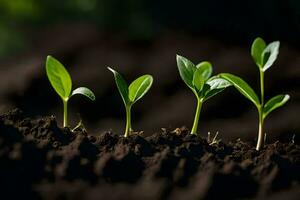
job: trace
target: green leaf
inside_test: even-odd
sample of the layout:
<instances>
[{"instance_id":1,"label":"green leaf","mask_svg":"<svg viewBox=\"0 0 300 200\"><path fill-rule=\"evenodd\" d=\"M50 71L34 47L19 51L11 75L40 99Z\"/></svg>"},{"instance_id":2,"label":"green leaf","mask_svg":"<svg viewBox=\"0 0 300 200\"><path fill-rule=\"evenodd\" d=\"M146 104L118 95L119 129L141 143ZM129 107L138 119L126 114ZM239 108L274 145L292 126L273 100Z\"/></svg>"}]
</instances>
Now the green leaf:
<instances>
[{"instance_id":1,"label":"green leaf","mask_svg":"<svg viewBox=\"0 0 300 200\"><path fill-rule=\"evenodd\" d=\"M282 106L289 100L290 96L286 94L287 95L278 95L272 98L264 105L263 112L263 118L266 118L267 115L275 109Z\"/></svg>"},{"instance_id":2,"label":"green leaf","mask_svg":"<svg viewBox=\"0 0 300 200\"><path fill-rule=\"evenodd\" d=\"M134 103L144 96L150 88L153 82L153 77L150 75L143 75L132 82L129 87L129 100Z\"/></svg>"},{"instance_id":3,"label":"green leaf","mask_svg":"<svg viewBox=\"0 0 300 200\"><path fill-rule=\"evenodd\" d=\"M80 94L85 96L89 98L90 100L95 101L96 98L94 94L89 88L84 87L80 87L72 91L71 97L77 94Z\"/></svg>"},{"instance_id":4,"label":"green leaf","mask_svg":"<svg viewBox=\"0 0 300 200\"><path fill-rule=\"evenodd\" d=\"M258 68L262 68L263 64L263 59L262 54L266 47L266 45L265 41L261 38L260 39L259 37L255 39L252 45L251 49L251 53L252 57L257 65L260 67Z\"/></svg>"},{"instance_id":5,"label":"green leaf","mask_svg":"<svg viewBox=\"0 0 300 200\"><path fill-rule=\"evenodd\" d=\"M262 54L263 62L263 71L265 71L272 66L275 61L276 60L279 53L279 49L280 43L279 41L275 41L275 42L270 43L264 50Z\"/></svg>"},{"instance_id":6,"label":"green leaf","mask_svg":"<svg viewBox=\"0 0 300 200\"><path fill-rule=\"evenodd\" d=\"M256 94L252 88L243 80L239 77L228 73L222 73L218 76L220 77L227 80L228 81L242 94L247 98L254 103L256 107L258 107L260 106L260 102Z\"/></svg>"},{"instance_id":7,"label":"green leaf","mask_svg":"<svg viewBox=\"0 0 300 200\"><path fill-rule=\"evenodd\" d=\"M200 63L196 66L198 72L199 70L200 72L200 73L204 79L205 81L209 79L212 74L213 71L211 63L207 62L208 61L204 61Z\"/></svg>"},{"instance_id":8,"label":"green leaf","mask_svg":"<svg viewBox=\"0 0 300 200\"><path fill-rule=\"evenodd\" d=\"M180 75L182 79L186 84L186 85L192 89L193 89L193 76L196 69L195 65L190 61L182 56L178 55L177 54L176 61L177 59L177 64Z\"/></svg>"},{"instance_id":9,"label":"green leaf","mask_svg":"<svg viewBox=\"0 0 300 200\"><path fill-rule=\"evenodd\" d=\"M72 81L70 76L68 72L62 64L52 56L47 56L46 65L46 72L49 80L51 84L54 89L58 94L61 98L65 100L68 99L71 92L72 86Z\"/></svg>"},{"instance_id":10,"label":"green leaf","mask_svg":"<svg viewBox=\"0 0 300 200\"><path fill-rule=\"evenodd\" d=\"M202 71L199 69L197 69L194 74L193 77L193 85L195 89L197 92L198 94L201 91L204 85L205 81L204 77L202 75Z\"/></svg>"},{"instance_id":11,"label":"green leaf","mask_svg":"<svg viewBox=\"0 0 300 200\"><path fill-rule=\"evenodd\" d=\"M129 94L128 87L126 82L123 78L118 72L113 69L109 67L108 66L108 70L109 70L113 73L117 87L122 98L125 105L128 105L129 101L128 94Z\"/></svg>"},{"instance_id":12,"label":"green leaf","mask_svg":"<svg viewBox=\"0 0 300 200\"><path fill-rule=\"evenodd\" d=\"M225 79L221 78L217 76L214 76L207 81L208 86L209 84L210 86L211 91L213 89L219 89L226 88L232 85L230 82Z\"/></svg>"},{"instance_id":13,"label":"green leaf","mask_svg":"<svg viewBox=\"0 0 300 200\"><path fill-rule=\"evenodd\" d=\"M205 100L206 100L212 97L221 92L226 88L232 85L231 84L229 81L228 81L222 78L217 77L219 76L214 76L207 81L207 85L209 86L207 91L205 93L205 97L204 95Z\"/></svg>"}]
</instances>

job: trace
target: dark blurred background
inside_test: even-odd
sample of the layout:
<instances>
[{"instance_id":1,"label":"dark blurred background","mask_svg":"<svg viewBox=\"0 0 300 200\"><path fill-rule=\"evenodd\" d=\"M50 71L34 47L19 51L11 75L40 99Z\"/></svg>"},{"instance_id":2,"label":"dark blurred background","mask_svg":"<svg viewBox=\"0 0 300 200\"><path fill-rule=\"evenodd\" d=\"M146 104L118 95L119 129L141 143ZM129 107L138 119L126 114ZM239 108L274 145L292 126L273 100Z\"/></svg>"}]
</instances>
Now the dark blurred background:
<instances>
[{"instance_id":1,"label":"dark blurred background","mask_svg":"<svg viewBox=\"0 0 300 200\"><path fill-rule=\"evenodd\" d=\"M138 76L147 73L154 75L154 85L148 94L133 107L133 129L144 130L147 135L159 131L161 127L174 128L184 126L191 128L196 104L196 100L193 94L180 79L177 69L175 55L180 54L197 63L206 59L213 63L215 73L230 72L245 78L258 92L259 76L258 71L250 56L250 46L255 37L260 36L268 42L280 40L281 44L279 57L275 64L266 74L266 99L280 93L287 93L291 95L291 100L286 106L276 111L267 119L266 128L270 141L280 138L290 140L294 134L299 138L300 86L300 0L256 0L248 1L228 0L192 1L168 0L162 1L150 0L0 0L0 113L19 106L28 116L34 117L55 114L61 121L62 103L48 82L45 71L45 57L50 54L60 60L68 69L73 79L73 87L86 86L92 89L97 97L97 102L90 102L86 98L78 96L70 101L70 119L73 127L79 120L78 112L90 133L95 134L111 129L122 135L125 123L125 111L111 73L105 68L110 65L123 74L127 81L131 81ZM257 132L257 113L255 107L231 87L223 93L206 102L203 108L199 126L201 135L206 136L208 131L214 133L219 130L219 136L224 140L240 138L255 140Z\"/></svg>"}]
</instances>

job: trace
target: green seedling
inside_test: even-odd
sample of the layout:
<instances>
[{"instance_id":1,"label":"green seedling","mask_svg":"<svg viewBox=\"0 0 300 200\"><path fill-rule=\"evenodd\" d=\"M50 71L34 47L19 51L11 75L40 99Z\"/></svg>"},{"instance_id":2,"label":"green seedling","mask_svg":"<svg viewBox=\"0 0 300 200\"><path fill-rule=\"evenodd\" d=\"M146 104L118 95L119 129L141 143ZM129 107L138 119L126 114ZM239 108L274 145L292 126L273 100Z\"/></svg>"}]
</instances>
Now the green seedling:
<instances>
[{"instance_id":1,"label":"green seedling","mask_svg":"<svg viewBox=\"0 0 300 200\"><path fill-rule=\"evenodd\" d=\"M91 100L93 101L95 100L95 96L93 92L89 89L85 87L80 87L72 91L72 81L70 76L68 72L62 64L57 60L51 56L47 56L46 65L46 72L49 80L52 86L57 93L61 98L63 102L63 127L67 127L68 125L68 102L71 97L77 94L79 94L83 95L87 97Z\"/></svg>"},{"instance_id":2,"label":"green seedling","mask_svg":"<svg viewBox=\"0 0 300 200\"><path fill-rule=\"evenodd\" d=\"M131 119L131 109L134 103L135 103L145 95L151 87L151 86L153 82L153 77L150 75L144 75L134 80L128 87L126 82L120 74L112 68L108 67L109 70L113 73L117 87L122 98L125 106L126 112L126 126L124 136L127 137L129 136L130 132L132 132Z\"/></svg>"},{"instance_id":3,"label":"green seedling","mask_svg":"<svg viewBox=\"0 0 300 200\"><path fill-rule=\"evenodd\" d=\"M260 150L263 145L264 141L264 121L269 114L275 109L284 105L290 98L288 94L282 95L278 95L272 98L265 103L264 98L264 75L265 71L271 67L275 61L278 55L280 44L278 40L267 45L263 39L258 38L253 41L251 50L251 54L254 61L258 67L260 74L260 95L261 93L260 100L254 91L244 80L237 76L230 74L226 73L220 74L220 77L225 79L229 81L238 91L253 103L256 107L258 111L259 119L259 124L258 137L256 149Z\"/></svg>"},{"instance_id":4,"label":"green seedling","mask_svg":"<svg viewBox=\"0 0 300 200\"><path fill-rule=\"evenodd\" d=\"M197 65L194 64L186 58L181 56L177 55L177 64L180 75L182 79L188 87L192 90L195 95L197 99L197 106L193 126L190 134L197 134L198 125L202 104L209 99L222 91L227 87L231 85L229 82L217 76L211 77L212 73L212 65L206 61L202 62Z\"/></svg>"}]
</instances>

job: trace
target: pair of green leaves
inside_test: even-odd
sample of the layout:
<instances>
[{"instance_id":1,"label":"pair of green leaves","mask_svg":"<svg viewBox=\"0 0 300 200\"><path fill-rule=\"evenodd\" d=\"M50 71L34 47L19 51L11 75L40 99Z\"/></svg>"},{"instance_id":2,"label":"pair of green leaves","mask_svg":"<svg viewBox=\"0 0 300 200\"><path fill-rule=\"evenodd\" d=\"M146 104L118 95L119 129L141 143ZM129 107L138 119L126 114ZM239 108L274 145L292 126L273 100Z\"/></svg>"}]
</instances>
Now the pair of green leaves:
<instances>
[{"instance_id":1,"label":"pair of green leaves","mask_svg":"<svg viewBox=\"0 0 300 200\"><path fill-rule=\"evenodd\" d=\"M67 70L66 69L58 60L51 56L48 56L46 62L46 72L49 80L52 86L57 93L62 99L63 101L67 101L73 96L77 94L80 94L85 96L94 101L95 100L95 96L93 92L89 89L85 87L80 87L72 91L72 81L70 76Z\"/></svg>"},{"instance_id":2,"label":"pair of green leaves","mask_svg":"<svg viewBox=\"0 0 300 200\"><path fill-rule=\"evenodd\" d=\"M118 72L113 69L109 67L107 68L113 73L117 87L121 96L126 107L132 105L144 96L148 91L151 87L153 82L153 77L150 75L145 75L141 76L133 81L129 86L129 88L127 84L123 77Z\"/></svg>"},{"instance_id":3,"label":"pair of green leaves","mask_svg":"<svg viewBox=\"0 0 300 200\"><path fill-rule=\"evenodd\" d=\"M277 58L279 51L280 42L279 41L275 41L267 45L263 39L258 37L254 41L251 48L251 53L252 57L256 64L259 68L261 70L264 72L273 65L273 64Z\"/></svg>"},{"instance_id":4,"label":"pair of green leaves","mask_svg":"<svg viewBox=\"0 0 300 200\"><path fill-rule=\"evenodd\" d=\"M180 75L182 79L185 83L194 93L197 97L199 100L200 98L202 102L212 97L222 91L227 87L231 85L229 82L219 77L215 76L211 77L213 71L211 63L210 63L206 61L202 62L197 65L194 64L186 58L182 56L177 55L176 60L177 58L177 64Z\"/></svg>"},{"instance_id":5,"label":"pair of green leaves","mask_svg":"<svg viewBox=\"0 0 300 200\"><path fill-rule=\"evenodd\" d=\"M263 105L262 111L263 119L265 119L269 113L275 109L284 105L289 99L289 95L278 95L270 99L266 104L262 105L263 100L260 101L258 97L254 91L244 80L237 76L227 73L223 73L218 76L228 81L242 94L253 103L259 110ZM275 61L279 52L279 48L280 44L278 40L267 45L263 39L259 38L254 40L251 49L251 54L254 61L259 68L262 77L265 71L271 67ZM263 91L264 89L264 85L261 85Z\"/></svg>"},{"instance_id":6,"label":"pair of green leaves","mask_svg":"<svg viewBox=\"0 0 300 200\"><path fill-rule=\"evenodd\" d=\"M252 102L253 102L255 106L259 109L260 109L261 105L260 101L258 97L254 91L244 80L237 76L227 73L222 73L218 76L225 79L228 81L243 95ZM263 119L265 119L269 113L276 109L277 108L282 106L288 101L290 97L286 94L287 95L278 95L272 98L264 105L263 110Z\"/></svg>"}]
</instances>

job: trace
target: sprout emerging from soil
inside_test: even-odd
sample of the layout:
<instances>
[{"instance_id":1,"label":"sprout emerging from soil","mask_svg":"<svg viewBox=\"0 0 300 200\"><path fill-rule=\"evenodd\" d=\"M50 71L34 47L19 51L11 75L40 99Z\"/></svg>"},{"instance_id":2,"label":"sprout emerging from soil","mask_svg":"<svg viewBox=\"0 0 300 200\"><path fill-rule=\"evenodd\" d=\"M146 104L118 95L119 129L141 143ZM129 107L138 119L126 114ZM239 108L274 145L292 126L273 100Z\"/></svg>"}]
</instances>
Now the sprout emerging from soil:
<instances>
[{"instance_id":1,"label":"sprout emerging from soil","mask_svg":"<svg viewBox=\"0 0 300 200\"><path fill-rule=\"evenodd\" d=\"M188 87L192 90L195 95L197 99L197 106L193 126L190 134L197 134L198 125L202 104L207 100L217 94L221 92L227 87L231 85L228 81L220 77L216 76L211 77L212 73L212 64L206 61L202 62L197 65L194 64L186 58L182 56L177 55L177 64L180 75L182 79Z\"/></svg>"},{"instance_id":2,"label":"sprout emerging from soil","mask_svg":"<svg viewBox=\"0 0 300 200\"><path fill-rule=\"evenodd\" d=\"M87 97L91 100L93 101L95 100L95 96L93 92L89 89L85 87L80 87L72 91L72 81L70 76L68 72L62 64L57 60L51 56L47 56L46 65L46 72L49 80L52 86L57 93L61 98L63 102L63 127L67 127L68 125L68 100L73 96L77 94L79 94L83 95Z\"/></svg>"},{"instance_id":3,"label":"sprout emerging from soil","mask_svg":"<svg viewBox=\"0 0 300 200\"><path fill-rule=\"evenodd\" d=\"M125 130L124 137L128 137L130 133L131 131L132 133L131 118L131 108L134 103L135 103L145 95L151 87L153 82L153 77L150 75L143 75L133 81L128 87L126 82L120 74L112 68L108 67L109 70L113 73L117 87L122 98L125 106L126 112L126 126Z\"/></svg>"},{"instance_id":4,"label":"sprout emerging from soil","mask_svg":"<svg viewBox=\"0 0 300 200\"><path fill-rule=\"evenodd\" d=\"M213 139L211 134L209 131L207 137L207 141L209 144L210 145L217 144L222 141L220 140L222 139L218 139L218 136L219 132L217 131L214 136Z\"/></svg>"},{"instance_id":5,"label":"sprout emerging from soil","mask_svg":"<svg viewBox=\"0 0 300 200\"><path fill-rule=\"evenodd\" d=\"M259 118L259 122L258 139L256 149L260 150L263 145L264 141L264 131L263 127L265 118L275 109L284 105L290 98L288 94L282 95L278 95L272 98L265 103L264 96L264 75L265 71L271 67L275 61L279 52L280 41L273 42L267 45L263 39L258 38L253 41L251 50L251 54L254 61L258 67L260 74L260 95L261 93L260 100L252 88L243 80L239 77L231 74L226 73L220 74L220 77L225 79L229 81L238 91L253 103L256 107L258 111Z\"/></svg>"}]
</instances>

